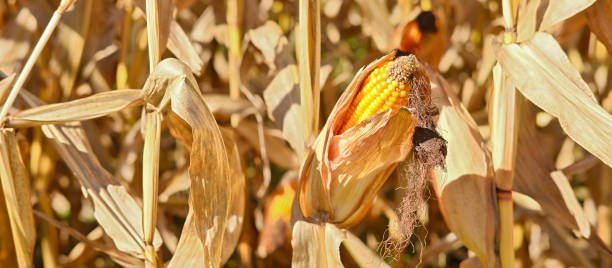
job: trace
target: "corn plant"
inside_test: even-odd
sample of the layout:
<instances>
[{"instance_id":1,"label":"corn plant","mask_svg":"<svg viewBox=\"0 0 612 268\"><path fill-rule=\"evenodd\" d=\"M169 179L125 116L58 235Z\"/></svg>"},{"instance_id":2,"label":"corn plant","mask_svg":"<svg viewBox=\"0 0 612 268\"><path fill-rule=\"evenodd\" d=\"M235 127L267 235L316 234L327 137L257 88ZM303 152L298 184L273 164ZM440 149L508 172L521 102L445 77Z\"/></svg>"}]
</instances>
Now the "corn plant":
<instances>
[{"instance_id":1,"label":"corn plant","mask_svg":"<svg viewBox=\"0 0 612 268\"><path fill-rule=\"evenodd\" d=\"M0 2L0 267L528 267L607 267L612 265L612 214L610 195L612 172L612 100L610 70L612 43L612 1L470 0L345 1L333 0L256 1L252 0L198 1L122 0L118 1L28 0Z\"/></svg>"}]
</instances>

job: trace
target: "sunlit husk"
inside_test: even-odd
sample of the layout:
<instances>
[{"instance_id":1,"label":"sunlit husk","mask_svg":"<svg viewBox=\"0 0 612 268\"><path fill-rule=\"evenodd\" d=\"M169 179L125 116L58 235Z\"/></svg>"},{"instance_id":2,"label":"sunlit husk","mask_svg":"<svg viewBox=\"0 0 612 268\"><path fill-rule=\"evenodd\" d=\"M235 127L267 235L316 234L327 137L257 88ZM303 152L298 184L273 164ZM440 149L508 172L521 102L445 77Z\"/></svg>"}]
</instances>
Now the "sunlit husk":
<instances>
[{"instance_id":1,"label":"sunlit husk","mask_svg":"<svg viewBox=\"0 0 612 268\"><path fill-rule=\"evenodd\" d=\"M305 217L314 217L320 220L335 223L342 227L346 227L356 224L367 212L377 192L395 168L399 162L403 161L412 149L412 136L416 126L416 122L407 108L403 107L396 113L392 114L391 110L374 115L344 132L339 134L351 101L359 91L364 80L369 73L386 62L395 58L397 52L393 52L373 62L358 73L339 100L331 113L326 125L315 142L314 149L309 155L302 169L299 194L299 205Z\"/></svg>"}]
</instances>

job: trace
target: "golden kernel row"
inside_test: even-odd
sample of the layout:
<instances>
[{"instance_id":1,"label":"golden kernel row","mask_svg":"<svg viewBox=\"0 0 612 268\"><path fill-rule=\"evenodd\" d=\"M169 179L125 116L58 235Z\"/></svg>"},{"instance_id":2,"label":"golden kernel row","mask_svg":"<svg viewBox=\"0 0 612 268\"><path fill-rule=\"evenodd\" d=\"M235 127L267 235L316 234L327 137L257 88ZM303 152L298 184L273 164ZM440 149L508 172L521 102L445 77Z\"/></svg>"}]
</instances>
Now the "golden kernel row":
<instances>
[{"instance_id":1,"label":"golden kernel row","mask_svg":"<svg viewBox=\"0 0 612 268\"><path fill-rule=\"evenodd\" d=\"M371 116L378 113L391 109L395 112L402 106L407 105L407 98L409 89L405 84L394 79L388 76L388 72L394 62L390 61L373 70L368 76L359 92L352 102L347 114L347 120L342 128L341 133Z\"/></svg>"}]
</instances>

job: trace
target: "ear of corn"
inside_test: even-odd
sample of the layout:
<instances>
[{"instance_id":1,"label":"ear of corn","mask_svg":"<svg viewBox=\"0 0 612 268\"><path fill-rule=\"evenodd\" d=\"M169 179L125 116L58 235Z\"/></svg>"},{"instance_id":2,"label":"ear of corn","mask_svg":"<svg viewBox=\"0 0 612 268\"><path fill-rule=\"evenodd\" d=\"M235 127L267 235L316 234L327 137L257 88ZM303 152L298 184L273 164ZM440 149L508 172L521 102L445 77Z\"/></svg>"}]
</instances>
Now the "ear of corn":
<instances>
[{"instance_id":1,"label":"ear of corn","mask_svg":"<svg viewBox=\"0 0 612 268\"><path fill-rule=\"evenodd\" d=\"M357 95L352 101L346 116L344 125L341 130L342 133L371 116L378 113L392 109L393 113L397 112L400 107L408 104L408 98L410 87L405 77L401 76L406 73L400 69L404 69L407 62L407 56L402 56L396 59L387 62L381 66L374 69L368 76L364 82Z\"/></svg>"}]
</instances>

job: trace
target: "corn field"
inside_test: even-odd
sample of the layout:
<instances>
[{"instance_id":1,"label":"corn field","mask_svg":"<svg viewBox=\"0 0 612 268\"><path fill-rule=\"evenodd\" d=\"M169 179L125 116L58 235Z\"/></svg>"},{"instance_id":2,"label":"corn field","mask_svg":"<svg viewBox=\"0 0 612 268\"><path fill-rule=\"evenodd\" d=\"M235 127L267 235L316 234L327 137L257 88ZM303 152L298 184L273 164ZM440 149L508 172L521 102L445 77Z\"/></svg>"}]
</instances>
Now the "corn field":
<instances>
[{"instance_id":1,"label":"corn field","mask_svg":"<svg viewBox=\"0 0 612 268\"><path fill-rule=\"evenodd\" d=\"M0 0L0 267L505 267L612 267L612 0L198 0Z\"/></svg>"}]
</instances>

